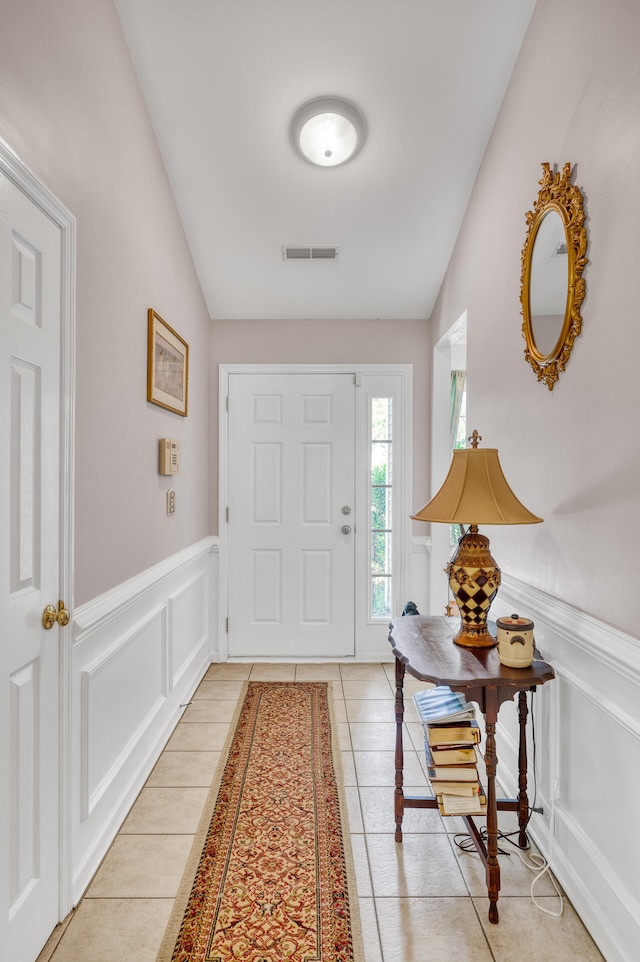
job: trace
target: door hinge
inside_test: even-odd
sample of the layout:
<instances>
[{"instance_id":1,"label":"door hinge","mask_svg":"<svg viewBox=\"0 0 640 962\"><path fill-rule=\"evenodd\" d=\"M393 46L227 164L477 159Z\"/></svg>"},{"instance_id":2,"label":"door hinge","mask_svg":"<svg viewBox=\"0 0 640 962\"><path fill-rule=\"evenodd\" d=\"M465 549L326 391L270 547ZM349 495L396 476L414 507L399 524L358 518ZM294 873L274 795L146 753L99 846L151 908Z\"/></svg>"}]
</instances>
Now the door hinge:
<instances>
[{"instance_id":1,"label":"door hinge","mask_svg":"<svg viewBox=\"0 0 640 962\"><path fill-rule=\"evenodd\" d=\"M229 631L229 617L227 616L226 620L225 629L225 630L228 635Z\"/></svg>"},{"instance_id":2,"label":"door hinge","mask_svg":"<svg viewBox=\"0 0 640 962\"><path fill-rule=\"evenodd\" d=\"M227 394L226 399L226 411L229 412L229 397Z\"/></svg>"},{"instance_id":3,"label":"door hinge","mask_svg":"<svg viewBox=\"0 0 640 962\"><path fill-rule=\"evenodd\" d=\"M229 508L227 505L226 510L226 521L228 524L229 520Z\"/></svg>"}]
</instances>

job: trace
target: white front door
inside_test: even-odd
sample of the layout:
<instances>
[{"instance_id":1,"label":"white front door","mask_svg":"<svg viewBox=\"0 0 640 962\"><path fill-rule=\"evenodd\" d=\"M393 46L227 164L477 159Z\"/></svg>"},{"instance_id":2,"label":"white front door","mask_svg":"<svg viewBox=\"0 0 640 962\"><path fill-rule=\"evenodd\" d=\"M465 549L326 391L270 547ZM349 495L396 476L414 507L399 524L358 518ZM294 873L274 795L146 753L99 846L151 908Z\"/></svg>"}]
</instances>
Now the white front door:
<instances>
[{"instance_id":1,"label":"white front door","mask_svg":"<svg viewBox=\"0 0 640 962\"><path fill-rule=\"evenodd\" d=\"M46 632L41 621L44 607L59 602L59 505L61 258L61 230L13 182L0 172L0 452L0 653L0 866L0 957L16 962L33 962L59 919L59 652L61 627Z\"/></svg>"},{"instance_id":2,"label":"white front door","mask_svg":"<svg viewBox=\"0 0 640 962\"><path fill-rule=\"evenodd\" d=\"M228 652L230 657L273 658L334 658L354 655L354 590L355 394L354 375L341 373L229 375L229 491Z\"/></svg>"}]
</instances>

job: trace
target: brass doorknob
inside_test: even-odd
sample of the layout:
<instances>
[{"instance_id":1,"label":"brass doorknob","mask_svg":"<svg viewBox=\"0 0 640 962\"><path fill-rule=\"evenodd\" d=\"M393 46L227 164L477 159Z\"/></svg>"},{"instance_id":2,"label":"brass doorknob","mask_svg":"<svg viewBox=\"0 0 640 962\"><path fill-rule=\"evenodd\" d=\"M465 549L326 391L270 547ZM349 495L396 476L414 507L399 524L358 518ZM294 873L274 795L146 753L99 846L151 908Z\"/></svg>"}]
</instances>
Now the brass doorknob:
<instances>
[{"instance_id":1,"label":"brass doorknob","mask_svg":"<svg viewBox=\"0 0 640 962\"><path fill-rule=\"evenodd\" d=\"M64 602L60 600L57 608L53 605L48 605L44 610L42 620L43 627L47 630L51 629L55 623L65 627L69 622L70 618L69 612L65 607Z\"/></svg>"}]
</instances>

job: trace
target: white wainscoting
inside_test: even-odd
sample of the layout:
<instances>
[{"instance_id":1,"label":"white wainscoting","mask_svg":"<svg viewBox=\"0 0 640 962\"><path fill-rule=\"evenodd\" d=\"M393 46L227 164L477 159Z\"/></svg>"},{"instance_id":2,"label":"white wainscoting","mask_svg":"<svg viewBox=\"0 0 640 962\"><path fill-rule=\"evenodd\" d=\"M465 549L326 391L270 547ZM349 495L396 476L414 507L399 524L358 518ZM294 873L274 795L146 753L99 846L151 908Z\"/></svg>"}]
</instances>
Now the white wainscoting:
<instances>
[{"instance_id":1,"label":"white wainscoting","mask_svg":"<svg viewBox=\"0 0 640 962\"><path fill-rule=\"evenodd\" d=\"M530 833L550 862L554 872L608 962L637 962L640 942L640 888L637 883L640 860L640 834L636 831L640 776L640 641L615 629L550 596L503 574L502 585L492 608L492 616L498 617L515 612L532 618L537 648L556 671L556 679L540 688L534 696L536 743L537 805L543 806L544 813L532 816ZM501 710L498 747L500 779L510 796L518 790L513 775L517 770L517 729L515 712L510 704ZM533 775L531 771L528 797L532 798Z\"/></svg>"},{"instance_id":2,"label":"white wainscoting","mask_svg":"<svg viewBox=\"0 0 640 962\"><path fill-rule=\"evenodd\" d=\"M72 663L71 710L73 739L71 773L72 892L74 903L79 899L123 821L210 662L217 659L217 538L206 538L75 611Z\"/></svg>"}]
</instances>

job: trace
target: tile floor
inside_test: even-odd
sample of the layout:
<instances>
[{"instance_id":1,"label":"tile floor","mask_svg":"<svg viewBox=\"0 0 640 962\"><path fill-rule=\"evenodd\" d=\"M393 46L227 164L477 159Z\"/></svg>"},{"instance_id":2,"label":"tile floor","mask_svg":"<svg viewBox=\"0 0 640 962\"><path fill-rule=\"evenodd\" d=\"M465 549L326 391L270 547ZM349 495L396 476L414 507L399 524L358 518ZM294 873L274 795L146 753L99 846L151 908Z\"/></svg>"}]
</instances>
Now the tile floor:
<instances>
[{"instance_id":1,"label":"tile floor","mask_svg":"<svg viewBox=\"0 0 640 962\"><path fill-rule=\"evenodd\" d=\"M244 680L331 680L342 757L366 962L513 962L558 962L577 957L583 962L602 962L602 957L570 904L565 901L563 917L555 919L537 909L528 895L533 875L517 855L501 856L502 878L499 925L488 924L484 874L477 855L463 852L453 843L454 834L464 826L461 819L443 819L435 810L409 810L404 817L404 844L397 846L393 839L394 728L394 669L392 664L261 665L217 664L211 665L76 911L53 934L37 962L154 962L208 790ZM405 787L419 794L426 790L421 728L410 698L406 698ZM555 911L559 904L547 876L535 888L540 903ZM408 676L405 687L408 695L418 683Z\"/></svg>"}]
</instances>

